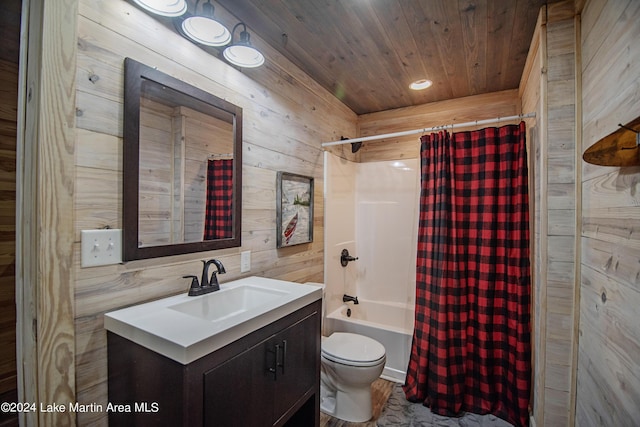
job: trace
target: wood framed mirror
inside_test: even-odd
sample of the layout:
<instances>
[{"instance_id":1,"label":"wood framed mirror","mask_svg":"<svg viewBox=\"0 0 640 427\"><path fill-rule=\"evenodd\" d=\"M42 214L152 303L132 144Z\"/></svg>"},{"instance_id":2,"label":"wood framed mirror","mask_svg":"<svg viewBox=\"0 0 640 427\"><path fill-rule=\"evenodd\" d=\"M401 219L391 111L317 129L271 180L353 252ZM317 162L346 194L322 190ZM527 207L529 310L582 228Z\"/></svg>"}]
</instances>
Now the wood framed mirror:
<instances>
[{"instance_id":1,"label":"wood framed mirror","mask_svg":"<svg viewBox=\"0 0 640 427\"><path fill-rule=\"evenodd\" d=\"M123 260L127 261L235 247L241 246L242 156L242 109L209 93L127 57L125 63L125 77L123 133Z\"/></svg>"}]
</instances>

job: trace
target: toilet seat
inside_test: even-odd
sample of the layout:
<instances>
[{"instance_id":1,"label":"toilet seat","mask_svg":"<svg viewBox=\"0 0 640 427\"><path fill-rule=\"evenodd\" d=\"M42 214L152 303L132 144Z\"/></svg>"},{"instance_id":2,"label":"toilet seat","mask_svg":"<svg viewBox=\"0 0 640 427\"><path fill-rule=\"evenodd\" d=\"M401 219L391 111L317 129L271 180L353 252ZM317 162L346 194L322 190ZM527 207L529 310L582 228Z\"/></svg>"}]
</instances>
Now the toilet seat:
<instances>
[{"instance_id":1,"label":"toilet seat","mask_svg":"<svg viewBox=\"0 0 640 427\"><path fill-rule=\"evenodd\" d=\"M350 333L335 332L329 337L322 341L322 357L334 362L346 365L360 367L374 366L382 362L385 358L385 350L384 346L375 340L362 335Z\"/></svg>"}]
</instances>

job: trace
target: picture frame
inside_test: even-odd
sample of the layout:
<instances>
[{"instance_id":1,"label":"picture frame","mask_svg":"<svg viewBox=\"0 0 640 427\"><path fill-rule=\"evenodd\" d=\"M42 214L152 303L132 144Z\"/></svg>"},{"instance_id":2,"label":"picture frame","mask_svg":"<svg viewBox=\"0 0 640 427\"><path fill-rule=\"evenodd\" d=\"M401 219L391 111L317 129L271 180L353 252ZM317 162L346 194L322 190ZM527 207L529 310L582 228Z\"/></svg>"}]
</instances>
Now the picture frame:
<instances>
[{"instance_id":1,"label":"picture frame","mask_svg":"<svg viewBox=\"0 0 640 427\"><path fill-rule=\"evenodd\" d=\"M277 174L276 213L277 248L281 248L313 242L314 178L286 172L280 171Z\"/></svg>"}]
</instances>

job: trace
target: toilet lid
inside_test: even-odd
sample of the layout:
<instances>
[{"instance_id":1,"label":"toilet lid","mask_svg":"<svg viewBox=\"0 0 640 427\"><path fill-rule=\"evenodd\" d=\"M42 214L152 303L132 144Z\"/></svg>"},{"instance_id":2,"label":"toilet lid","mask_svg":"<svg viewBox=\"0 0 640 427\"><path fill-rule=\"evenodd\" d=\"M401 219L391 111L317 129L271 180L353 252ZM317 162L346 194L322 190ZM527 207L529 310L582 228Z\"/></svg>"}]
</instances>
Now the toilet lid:
<instances>
[{"instance_id":1,"label":"toilet lid","mask_svg":"<svg viewBox=\"0 0 640 427\"><path fill-rule=\"evenodd\" d=\"M329 337L322 341L322 353L326 358L335 362L357 366L362 366L375 364L385 357L385 347L377 341L365 336L357 334L336 332Z\"/></svg>"}]
</instances>

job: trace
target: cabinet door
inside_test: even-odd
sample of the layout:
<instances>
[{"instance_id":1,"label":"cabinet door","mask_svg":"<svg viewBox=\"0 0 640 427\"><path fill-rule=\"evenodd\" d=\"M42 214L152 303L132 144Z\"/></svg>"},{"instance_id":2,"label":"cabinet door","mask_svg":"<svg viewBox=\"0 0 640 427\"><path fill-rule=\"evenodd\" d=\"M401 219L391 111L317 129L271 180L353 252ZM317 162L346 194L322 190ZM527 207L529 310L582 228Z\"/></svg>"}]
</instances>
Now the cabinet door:
<instances>
[{"instance_id":1,"label":"cabinet door","mask_svg":"<svg viewBox=\"0 0 640 427\"><path fill-rule=\"evenodd\" d=\"M213 427L262 426L272 425L274 399L273 386L274 380L267 367L272 363L269 359L268 342L264 341L236 356L204 374L204 425Z\"/></svg>"},{"instance_id":2,"label":"cabinet door","mask_svg":"<svg viewBox=\"0 0 640 427\"><path fill-rule=\"evenodd\" d=\"M308 390L316 385L319 366L320 349L317 344L320 331L320 322L318 314L314 314L303 319L276 335L271 342L280 345L281 351L279 358L277 379L275 383L275 404L274 409L277 420L288 411Z\"/></svg>"},{"instance_id":3,"label":"cabinet door","mask_svg":"<svg viewBox=\"0 0 640 427\"><path fill-rule=\"evenodd\" d=\"M319 346L320 320L317 313L313 313L218 366L204 373L204 425L219 427L231 426L238 427L270 426L281 422L281 418L286 415L308 390L318 386L320 347Z\"/></svg>"}]
</instances>

